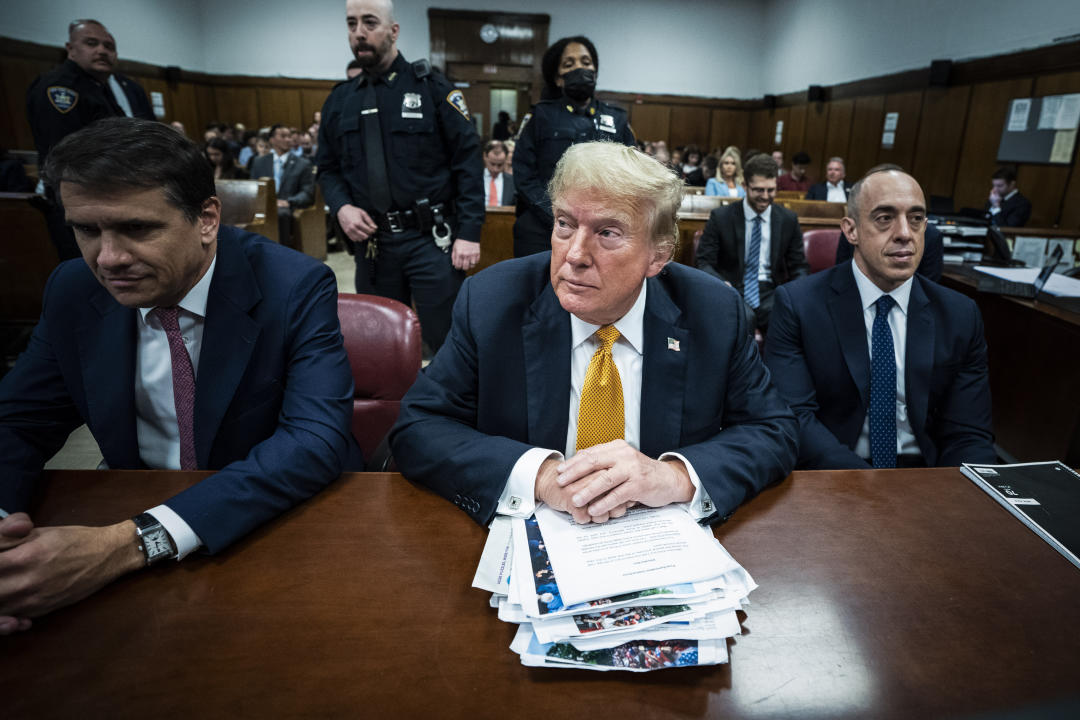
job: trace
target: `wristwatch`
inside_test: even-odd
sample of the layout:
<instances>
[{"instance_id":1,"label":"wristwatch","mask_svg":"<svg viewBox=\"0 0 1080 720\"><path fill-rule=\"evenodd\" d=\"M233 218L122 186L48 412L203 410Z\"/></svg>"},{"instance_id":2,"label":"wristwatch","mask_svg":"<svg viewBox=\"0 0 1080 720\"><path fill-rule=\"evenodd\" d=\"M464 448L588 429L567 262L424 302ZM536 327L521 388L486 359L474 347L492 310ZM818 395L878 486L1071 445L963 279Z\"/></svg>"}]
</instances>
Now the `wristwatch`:
<instances>
[{"instance_id":1,"label":"wristwatch","mask_svg":"<svg viewBox=\"0 0 1080 720\"><path fill-rule=\"evenodd\" d=\"M163 560L177 557L177 551L170 535L158 520L151 513L143 513L132 518L136 528L136 540L145 556L147 567Z\"/></svg>"}]
</instances>

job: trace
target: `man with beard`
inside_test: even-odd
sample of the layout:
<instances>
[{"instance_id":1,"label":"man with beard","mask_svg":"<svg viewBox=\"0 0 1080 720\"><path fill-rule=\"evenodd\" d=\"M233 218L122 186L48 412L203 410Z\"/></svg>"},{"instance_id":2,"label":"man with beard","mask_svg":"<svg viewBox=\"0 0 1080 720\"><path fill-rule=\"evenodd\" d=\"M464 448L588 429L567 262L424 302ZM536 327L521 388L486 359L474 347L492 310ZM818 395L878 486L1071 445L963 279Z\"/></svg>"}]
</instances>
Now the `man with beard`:
<instances>
[{"instance_id":1,"label":"man with beard","mask_svg":"<svg viewBox=\"0 0 1080 720\"><path fill-rule=\"evenodd\" d=\"M349 43L364 72L357 78L337 85L323 107L317 158L319 178L327 203L347 237L356 245L356 291L393 298L408 304L414 301L420 319L423 338L433 352L439 349L449 329L452 305L466 273L480 258L479 240L484 217L480 139L473 127L463 93L432 69L427 59L409 63L395 47L399 31L389 0L348 0L346 5Z\"/></svg>"},{"instance_id":2,"label":"man with beard","mask_svg":"<svg viewBox=\"0 0 1080 720\"><path fill-rule=\"evenodd\" d=\"M145 92L136 82L114 71L117 61L116 40L101 23L92 19L78 19L69 24L69 39L65 46L68 58L61 65L38 77L27 91L27 115L39 155L38 166L43 168L51 148L66 136L85 127L99 118L118 116L136 117L149 120L155 119ZM54 204L47 217L51 237L61 260L79 257L80 253L71 230L66 227L62 212ZM50 201L54 199L54 188L45 188Z\"/></svg>"}]
</instances>

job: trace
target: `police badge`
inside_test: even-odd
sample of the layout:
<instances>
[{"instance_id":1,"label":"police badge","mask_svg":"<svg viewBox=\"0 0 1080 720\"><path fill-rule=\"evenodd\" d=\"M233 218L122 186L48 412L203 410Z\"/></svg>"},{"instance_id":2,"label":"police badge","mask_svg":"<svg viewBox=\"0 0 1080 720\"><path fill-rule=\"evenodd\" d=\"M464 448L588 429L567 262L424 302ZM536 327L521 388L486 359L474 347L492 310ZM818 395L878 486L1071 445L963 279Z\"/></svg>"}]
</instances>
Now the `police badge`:
<instances>
[{"instance_id":1,"label":"police badge","mask_svg":"<svg viewBox=\"0 0 1080 720\"><path fill-rule=\"evenodd\" d=\"M423 113L418 111L421 107L422 103L422 96L418 93L405 92L403 98L401 116L404 118L419 119L423 117Z\"/></svg>"},{"instance_id":2,"label":"police badge","mask_svg":"<svg viewBox=\"0 0 1080 720\"><path fill-rule=\"evenodd\" d=\"M600 114L598 126L600 130L613 134L617 132L616 129L613 116L609 114Z\"/></svg>"},{"instance_id":3,"label":"police badge","mask_svg":"<svg viewBox=\"0 0 1080 720\"><path fill-rule=\"evenodd\" d=\"M63 114L67 113L75 107L78 101L79 93L69 88L61 86L50 86L47 90L47 95L51 103L56 110Z\"/></svg>"}]
</instances>

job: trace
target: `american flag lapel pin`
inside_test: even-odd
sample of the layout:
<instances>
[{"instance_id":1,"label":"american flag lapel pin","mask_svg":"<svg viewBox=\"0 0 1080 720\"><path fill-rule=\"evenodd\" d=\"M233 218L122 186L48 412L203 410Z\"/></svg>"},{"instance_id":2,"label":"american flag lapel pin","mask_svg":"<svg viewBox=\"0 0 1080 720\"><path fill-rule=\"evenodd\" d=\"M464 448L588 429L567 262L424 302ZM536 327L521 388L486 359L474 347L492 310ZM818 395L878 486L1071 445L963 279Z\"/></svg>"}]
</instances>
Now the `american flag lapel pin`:
<instances>
[{"instance_id":1,"label":"american flag lapel pin","mask_svg":"<svg viewBox=\"0 0 1080 720\"><path fill-rule=\"evenodd\" d=\"M668 337L667 340L668 345L667 346L670 351L680 352L680 341L674 338Z\"/></svg>"}]
</instances>

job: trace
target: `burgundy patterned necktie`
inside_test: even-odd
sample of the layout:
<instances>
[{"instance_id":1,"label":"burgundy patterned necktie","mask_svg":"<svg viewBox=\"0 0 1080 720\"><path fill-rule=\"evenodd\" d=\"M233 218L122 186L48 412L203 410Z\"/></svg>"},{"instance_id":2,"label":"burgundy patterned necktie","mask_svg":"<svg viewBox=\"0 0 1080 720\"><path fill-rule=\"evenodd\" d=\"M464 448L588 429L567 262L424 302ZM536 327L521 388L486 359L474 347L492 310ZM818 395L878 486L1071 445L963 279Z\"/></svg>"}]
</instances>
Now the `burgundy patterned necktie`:
<instances>
[{"instance_id":1,"label":"burgundy patterned necktie","mask_svg":"<svg viewBox=\"0 0 1080 720\"><path fill-rule=\"evenodd\" d=\"M178 307L159 307L154 310L160 321L168 339L172 363L172 375L174 398L180 441L180 470L197 470L197 465L193 429L193 416L195 392L195 378L191 360L182 338L178 323Z\"/></svg>"}]
</instances>

